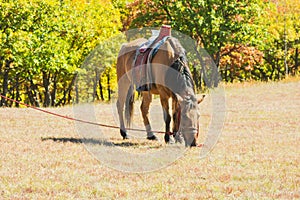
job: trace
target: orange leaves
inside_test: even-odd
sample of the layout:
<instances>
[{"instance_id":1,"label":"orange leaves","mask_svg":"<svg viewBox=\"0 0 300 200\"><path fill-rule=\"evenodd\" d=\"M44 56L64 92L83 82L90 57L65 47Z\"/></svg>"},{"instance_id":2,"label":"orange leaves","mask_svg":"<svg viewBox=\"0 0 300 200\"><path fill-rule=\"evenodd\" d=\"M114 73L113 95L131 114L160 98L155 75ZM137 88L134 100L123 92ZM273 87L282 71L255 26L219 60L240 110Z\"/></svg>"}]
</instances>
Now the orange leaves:
<instances>
[{"instance_id":1,"label":"orange leaves","mask_svg":"<svg viewBox=\"0 0 300 200\"><path fill-rule=\"evenodd\" d=\"M254 71L259 68L264 64L263 53L254 47L240 45L240 46L227 45L221 50L222 56L222 57L220 61L220 69L222 73L223 78L227 81L229 81L228 75L229 77L230 75L230 81L233 81L235 79L243 80L248 79L252 79L253 77L252 71ZM256 74L254 75L259 77L259 74L253 73ZM257 79L257 77L254 78Z\"/></svg>"},{"instance_id":2,"label":"orange leaves","mask_svg":"<svg viewBox=\"0 0 300 200\"><path fill-rule=\"evenodd\" d=\"M253 70L254 66L261 64L263 64L263 52L260 51L254 47L243 46L235 47L231 45L226 45L222 50L222 54L223 56L221 60L221 67L230 66L233 68L239 68L244 67L245 70Z\"/></svg>"}]
</instances>

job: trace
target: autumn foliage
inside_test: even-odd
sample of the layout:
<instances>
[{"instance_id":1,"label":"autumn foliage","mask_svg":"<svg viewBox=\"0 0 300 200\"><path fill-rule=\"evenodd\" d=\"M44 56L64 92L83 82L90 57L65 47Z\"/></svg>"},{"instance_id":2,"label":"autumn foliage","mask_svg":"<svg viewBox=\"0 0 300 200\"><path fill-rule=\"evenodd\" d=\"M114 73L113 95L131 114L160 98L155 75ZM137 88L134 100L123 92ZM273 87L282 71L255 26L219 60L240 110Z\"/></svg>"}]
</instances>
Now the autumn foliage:
<instances>
[{"instance_id":1,"label":"autumn foliage","mask_svg":"<svg viewBox=\"0 0 300 200\"><path fill-rule=\"evenodd\" d=\"M28 0L0 0L0 94L37 106L58 106L81 101L86 98L103 101L109 100L116 89L115 70L115 65L118 49L125 40L118 38L123 32L133 28L150 27L159 27L163 24L171 25L172 29L192 38L196 42L198 54L190 59L190 65L198 88L217 86L219 79L213 76L220 76L226 82L257 80L267 81L272 80L280 80L289 75L299 75L300 21L300 5L298 0L244 0L240 1L232 0L227 1L215 0L193 0L189 1L181 0L137 0L133 1L121 0ZM205 63L207 59L202 57L200 50L204 48L216 66L216 71L206 71ZM86 58L94 51L94 57L91 65L82 67ZM20 106L1 98L0 102L1 106ZM83 81L81 85L75 83L79 80ZM81 99L79 93L83 94Z\"/></svg>"}]
</instances>

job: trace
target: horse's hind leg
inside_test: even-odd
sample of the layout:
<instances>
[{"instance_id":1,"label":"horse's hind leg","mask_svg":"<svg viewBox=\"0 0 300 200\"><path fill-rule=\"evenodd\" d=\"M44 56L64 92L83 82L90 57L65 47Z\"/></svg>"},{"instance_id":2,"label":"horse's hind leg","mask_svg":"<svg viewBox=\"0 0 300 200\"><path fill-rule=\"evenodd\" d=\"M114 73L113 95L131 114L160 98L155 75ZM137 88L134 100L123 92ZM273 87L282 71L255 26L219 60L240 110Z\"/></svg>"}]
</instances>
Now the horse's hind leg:
<instances>
[{"instance_id":1,"label":"horse's hind leg","mask_svg":"<svg viewBox=\"0 0 300 200\"><path fill-rule=\"evenodd\" d=\"M125 126L124 119L124 108L126 100L127 95L130 87L130 85L129 81L121 80L119 80L118 85L118 97L117 104L116 102L119 117L120 127L120 133L124 140L128 138L127 133Z\"/></svg>"},{"instance_id":2,"label":"horse's hind leg","mask_svg":"<svg viewBox=\"0 0 300 200\"><path fill-rule=\"evenodd\" d=\"M149 119L149 110L150 104L152 101L152 95L148 92L142 92L142 103L140 107L141 109L143 120L147 133L147 139L152 140L157 140L157 138L152 131L152 130Z\"/></svg>"}]
</instances>

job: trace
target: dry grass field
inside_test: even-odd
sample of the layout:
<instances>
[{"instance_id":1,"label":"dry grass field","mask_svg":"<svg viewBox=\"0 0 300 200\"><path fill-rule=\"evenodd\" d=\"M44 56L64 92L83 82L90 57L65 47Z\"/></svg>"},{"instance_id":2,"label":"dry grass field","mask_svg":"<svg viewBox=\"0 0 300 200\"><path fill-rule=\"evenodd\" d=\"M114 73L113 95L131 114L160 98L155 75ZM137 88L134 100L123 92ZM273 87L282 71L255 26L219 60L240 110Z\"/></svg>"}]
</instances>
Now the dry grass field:
<instances>
[{"instance_id":1,"label":"dry grass field","mask_svg":"<svg viewBox=\"0 0 300 200\"><path fill-rule=\"evenodd\" d=\"M140 173L127 173L107 167L87 150L81 141L82 137L78 134L73 121L62 119L27 108L0 108L0 199L300 199L300 80L290 80L285 82L259 83L243 83L224 86L226 98L226 116L222 133L216 145L211 153L203 159L199 158L201 148L193 148L186 151L183 156L164 168L150 172ZM125 151L155 151L155 149L165 148L162 139L158 142L149 142L143 139L126 141L131 145L122 145L118 147ZM99 122L116 124L110 104L98 104L97 109ZM210 121L210 94L201 105L201 128L203 135L207 131ZM110 129L105 129L113 142L125 144L120 138L118 130ZM46 110L73 117L73 112L71 107L63 108L50 108ZM204 136L200 136L199 142L203 142ZM154 125L159 128L163 125ZM141 118L135 119L141 122ZM159 119L157 123L163 123Z\"/></svg>"}]
</instances>

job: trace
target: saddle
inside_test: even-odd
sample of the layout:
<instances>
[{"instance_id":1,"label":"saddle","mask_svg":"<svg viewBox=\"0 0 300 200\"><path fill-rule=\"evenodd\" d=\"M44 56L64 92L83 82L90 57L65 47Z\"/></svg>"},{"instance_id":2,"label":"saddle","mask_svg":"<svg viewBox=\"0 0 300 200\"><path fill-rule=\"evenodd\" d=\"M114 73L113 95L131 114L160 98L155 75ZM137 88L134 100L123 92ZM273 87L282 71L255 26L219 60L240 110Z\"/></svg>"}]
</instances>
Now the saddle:
<instances>
[{"instance_id":1,"label":"saddle","mask_svg":"<svg viewBox=\"0 0 300 200\"><path fill-rule=\"evenodd\" d=\"M135 60L134 58L133 65L133 81L136 86L136 90L139 92L143 91L147 91L151 90L152 80L151 67L151 62L153 58L157 52L159 48L171 35L171 27L164 24L161 28L158 36L152 36L147 42L142 44L136 51Z\"/></svg>"}]
</instances>

